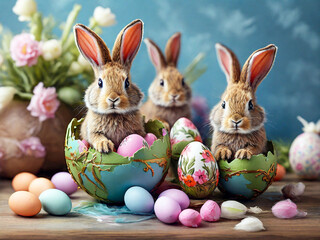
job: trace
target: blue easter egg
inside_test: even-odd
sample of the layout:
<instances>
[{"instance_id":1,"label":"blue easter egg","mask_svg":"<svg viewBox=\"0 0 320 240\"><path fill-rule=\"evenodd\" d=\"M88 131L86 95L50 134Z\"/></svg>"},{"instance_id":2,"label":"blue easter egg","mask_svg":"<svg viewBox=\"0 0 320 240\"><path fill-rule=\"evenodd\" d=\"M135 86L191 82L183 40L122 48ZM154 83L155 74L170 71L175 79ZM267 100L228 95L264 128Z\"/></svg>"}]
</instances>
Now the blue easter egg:
<instances>
[{"instance_id":1,"label":"blue easter egg","mask_svg":"<svg viewBox=\"0 0 320 240\"><path fill-rule=\"evenodd\" d=\"M56 189L48 189L40 194L39 198L41 202L43 209L48 213L52 215L65 215L69 213L71 211L72 205L71 201L67 194L60 190Z\"/></svg>"},{"instance_id":2,"label":"blue easter egg","mask_svg":"<svg viewBox=\"0 0 320 240\"><path fill-rule=\"evenodd\" d=\"M152 196L148 191L141 187L135 186L128 189L125 194L124 199L125 204L130 211L137 213L152 213L154 208L154 200Z\"/></svg>"}]
</instances>

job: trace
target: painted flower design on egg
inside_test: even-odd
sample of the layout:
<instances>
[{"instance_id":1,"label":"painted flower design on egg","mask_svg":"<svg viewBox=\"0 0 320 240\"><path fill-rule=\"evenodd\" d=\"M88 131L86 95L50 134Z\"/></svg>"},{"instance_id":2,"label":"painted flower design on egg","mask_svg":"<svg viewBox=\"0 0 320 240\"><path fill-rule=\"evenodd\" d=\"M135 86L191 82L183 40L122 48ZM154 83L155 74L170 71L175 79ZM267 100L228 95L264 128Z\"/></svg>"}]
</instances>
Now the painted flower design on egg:
<instances>
[{"instance_id":1,"label":"painted flower design on egg","mask_svg":"<svg viewBox=\"0 0 320 240\"><path fill-rule=\"evenodd\" d=\"M173 145L183 141L188 141L186 142L195 141L202 142L202 140L199 132L196 127L189 119L185 118L180 118L180 119L176 121L171 130L170 133L171 144Z\"/></svg>"},{"instance_id":2,"label":"painted flower design on egg","mask_svg":"<svg viewBox=\"0 0 320 240\"><path fill-rule=\"evenodd\" d=\"M211 194L216 187L218 182L219 173L217 164L211 152L206 146L199 142L191 142L183 150L179 159L178 166L178 175L181 187L189 196L196 198L203 198Z\"/></svg>"}]
</instances>

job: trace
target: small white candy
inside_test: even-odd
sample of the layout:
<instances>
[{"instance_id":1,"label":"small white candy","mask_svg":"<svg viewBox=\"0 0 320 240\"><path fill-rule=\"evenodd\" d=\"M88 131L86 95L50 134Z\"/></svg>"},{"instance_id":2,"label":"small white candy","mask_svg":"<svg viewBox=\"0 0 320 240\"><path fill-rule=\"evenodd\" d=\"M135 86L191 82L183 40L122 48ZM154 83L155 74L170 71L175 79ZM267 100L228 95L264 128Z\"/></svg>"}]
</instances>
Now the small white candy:
<instances>
[{"instance_id":1,"label":"small white candy","mask_svg":"<svg viewBox=\"0 0 320 240\"><path fill-rule=\"evenodd\" d=\"M246 217L239 223L233 228L236 230L240 230L252 232L256 232L258 231L265 230L265 229L262 222L257 218L255 217Z\"/></svg>"},{"instance_id":2,"label":"small white candy","mask_svg":"<svg viewBox=\"0 0 320 240\"><path fill-rule=\"evenodd\" d=\"M233 200L229 200L222 203L221 208L221 216L222 218L231 219L239 219L244 218L247 211L248 210L246 206L238 202Z\"/></svg>"}]
</instances>

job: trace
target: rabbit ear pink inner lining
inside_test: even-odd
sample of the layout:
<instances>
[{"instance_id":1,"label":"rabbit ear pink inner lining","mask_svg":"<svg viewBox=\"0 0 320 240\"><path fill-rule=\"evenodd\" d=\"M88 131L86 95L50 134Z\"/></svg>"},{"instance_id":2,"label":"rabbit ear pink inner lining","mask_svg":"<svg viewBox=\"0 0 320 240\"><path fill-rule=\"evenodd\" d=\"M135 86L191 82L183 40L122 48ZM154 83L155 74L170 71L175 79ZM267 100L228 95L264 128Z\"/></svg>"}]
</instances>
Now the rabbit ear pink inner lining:
<instances>
[{"instance_id":1,"label":"rabbit ear pink inner lining","mask_svg":"<svg viewBox=\"0 0 320 240\"><path fill-rule=\"evenodd\" d=\"M142 22L138 22L133 25L125 30L123 34L120 54L122 63L124 63L131 62L134 58L139 48L142 37Z\"/></svg>"},{"instance_id":2,"label":"rabbit ear pink inner lining","mask_svg":"<svg viewBox=\"0 0 320 240\"><path fill-rule=\"evenodd\" d=\"M87 57L88 58L93 61L98 65L99 65L98 57L97 46L95 41L92 36L84 30L80 28L78 28L76 29L77 41L79 46L81 50Z\"/></svg>"},{"instance_id":3,"label":"rabbit ear pink inner lining","mask_svg":"<svg viewBox=\"0 0 320 240\"><path fill-rule=\"evenodd\" d=\"M220 49L218 50L220 58L220 59L222 66L224 69L227 75L230 76L230 66L231 64L229 55L222 49Z\"/></svg>"},{"instance_id":4,"label":"rabbit ear pink inner lining","mask_svg":"<svg viewBox=\"0 0 320 240\"><path fill-rule=\"evenodd\" d=\"M267 75L271 68L272 67L274 58L275 50L274 48L271 49L256 53L252 58L251 62L250 75L250 84L253 85L258 85L255 83L258 83Z\"/></svg>"},{"instance_id":5,"label":"rabbit ear pink inner lining","mask_svg":"<svg viewBox=\"0 0 320 240\"><path fill-rule=\"evenodd\" d=\"M155 48L155 47L150 44L149 47L150 55L154 64L155 64L157 68L158 68L162 67L160 65L160 58L159 54Z\"/></svg>"},{"instance_id":6,"label":"rabbit ear pink inner lining","mask_svg":"<svg viewBox=\"0 0 320 240\"><path fill-rule=\"evenodd\" d=\"M180 39L181 35L180 34L176 34L176 36L172 39L169 50L170 50L170 56L169 58L171 59L167 59L167 61L172 63L176 64L179 56L180 48Z\"/></svg>"}]
</instances>

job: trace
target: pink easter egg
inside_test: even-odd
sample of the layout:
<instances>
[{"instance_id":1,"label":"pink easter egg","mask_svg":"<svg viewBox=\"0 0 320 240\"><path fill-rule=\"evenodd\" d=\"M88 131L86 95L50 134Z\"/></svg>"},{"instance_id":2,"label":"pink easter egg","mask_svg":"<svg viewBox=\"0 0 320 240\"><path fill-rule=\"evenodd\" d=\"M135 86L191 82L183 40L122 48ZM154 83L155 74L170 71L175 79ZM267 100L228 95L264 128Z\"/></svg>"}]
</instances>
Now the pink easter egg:
<instances>
[{"instance_id":1,"label":"pink easter egg","mask_svg":"<svg viewBox=\"0 0 320 240\"><path fill-rule=\"evenodd\" d=\"M56 189L60 190L64 192L68 195L70 195L77 191L78 187L78 186L72 178L70 173L66 172L58 172L51 178L51 182L53 183L56 188Z\"/></svg>"},{"instance_id":2,"label":"pink easter egg","mask_svg":"<svg viewBox=\"0 0 320 240\"><path fill-rule=\"evenodd\" d=\"M201 223L202 220L199 212L193 209L186 209L182 211L179 216L179 220L184 226L191 227L199 227Z\"/></svg>"},{"instance_id":3,"label":"pink easter egg","mask_svg":"<svg viewBox=\"0 0 320 240\"><path fill-rule=\"evenodd\" d=\"M181 212L181 209L179 203L168 197L164 196L159 198L158 198L156 202L155 201L154 210L155 214L160 221L170 224L171 223L175 223L178 219Z\"/></svg>"},{"instance_id":4,"label":"pink easter egg","mask_svg":"<svg viewBox=\"0 0 320 240\"><path fill-rule=\"evenodd\" d=\"M151 145L152 147L153 142L158 139L157 138L153 133L147 133L145 137L144 138L150 147Z\"/></svg>"},{"instance_id":5,"label":"pink easter egg","mask_svg":"<svg viewBox=\"0 0 320 240\"><path fill-rule=\"evenodd\" d=\"M117 153L125 157L129 157L133 156L135 152L144 147L148 144L147 143L144 138L137 134L132 134L128 136L120 143L120 144L118 148Z\"/></svg>"},{"instance_id":6,"label":"pink easter egg","mask_svg":"<svg viewBox=\"0 0 320 240\"><path fill-rule=\"evenodd\" d=\"M215 201L209 200L204 203L205 204L201 207L200 212L201 217L204 221L213 222L217 221L219 220L221 215L221 211L219 206Z\"/></svg>"},{"instance_id":7,"label":"pink easter egg","mask_svg":"<svg viewBox=\"0 0 320 240\"><path fill-rule=\"evenodd\" d=\"M178 202L181 208L181 210L183 210L187 208L189 206L190 202L188 195L184 192L180 190L176 189L168 189L160 194L159 197L165 196L170 198Z\"/></svg>"}]
</instances>

